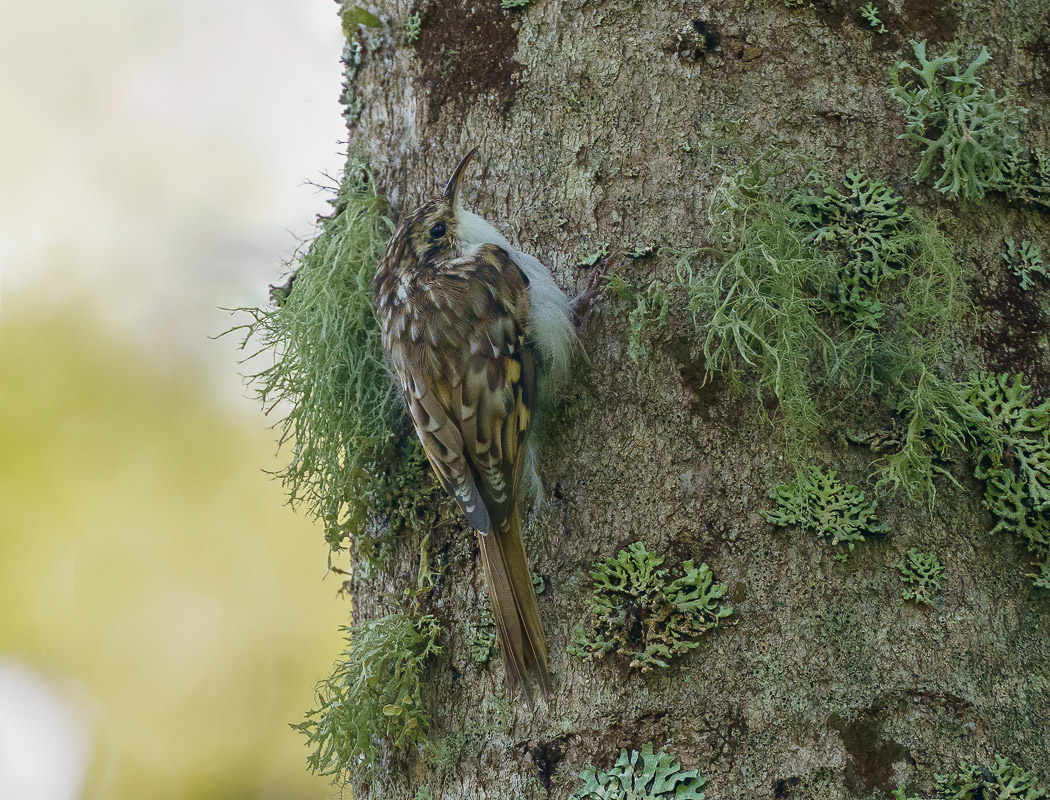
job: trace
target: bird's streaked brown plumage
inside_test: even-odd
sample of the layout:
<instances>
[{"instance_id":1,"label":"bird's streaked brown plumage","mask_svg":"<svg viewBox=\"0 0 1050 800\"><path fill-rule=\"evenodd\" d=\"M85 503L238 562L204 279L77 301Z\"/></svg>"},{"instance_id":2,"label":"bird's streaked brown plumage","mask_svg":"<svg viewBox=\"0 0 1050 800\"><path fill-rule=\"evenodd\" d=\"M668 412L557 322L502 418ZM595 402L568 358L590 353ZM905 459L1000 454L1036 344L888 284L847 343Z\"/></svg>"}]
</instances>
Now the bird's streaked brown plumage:
<instances>
[{"instance_id":1,"label":"bird's streaked brown plumage","mask_svg":"<svg viewBox=\"0 0 1050 800\"><path fill-rule=\"evenodd\" d=\"M374 281L374 299L382 324L383 344L403 389L406 404L425 451L445 489L454 497L477 534L508 683L512 689L522 688L531 707L534 691L549 692L548 655L537 600L520 535L519 502L533 413L536 408L537 376L555 346L541 347L536 338L552 337L540 329L552 319L564 321L571 331L555 331L567 341L575 341L565 314L559 308L536 309L532 303L565 300L542 265L512 249L486 222L460 209L457 202L458 181L474 150L459 164L442 198L425 204L401 221ZM543 285L543 294L535 293L528 272Z\"/></svg>"}]
</instances>

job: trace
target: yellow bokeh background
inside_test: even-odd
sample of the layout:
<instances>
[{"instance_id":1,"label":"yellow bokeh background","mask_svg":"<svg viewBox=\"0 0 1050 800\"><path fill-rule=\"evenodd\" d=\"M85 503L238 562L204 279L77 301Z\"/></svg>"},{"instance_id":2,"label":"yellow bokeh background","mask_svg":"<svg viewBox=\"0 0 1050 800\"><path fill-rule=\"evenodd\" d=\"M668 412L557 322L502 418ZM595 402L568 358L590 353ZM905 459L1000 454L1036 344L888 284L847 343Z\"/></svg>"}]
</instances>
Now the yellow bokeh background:
<instances>
[{"instance_id":1,"label":"yellow bokeh background","mask_svg":"<svg viewBox=\"0 0 1050 800\"><path fill-rule=\"evenodd\" d=\"M0 509L0 650L72 689L94 732L86 798L158 798L321 797L332 793L326 783L305 773L303 739L286 724L300 719L312 700L312 689L340 649L339 625L347 622L348 604L337 596L338 576L325 577L324 547L317 529L284 505L280 485L261 470L276 467L272 435L210 391L206 376L188 364L172 365L134 347L77 310L40 310L5 318L0 343Z\"/></svg>"},{"instance_id":2,"label":"yellow bokeh background","mask_svg":"<svg viewBox=\"0 0 1050 800\"><path fill-rule=\"evenodd\" d=\"M346 133L339 103L343 41L336 3L325 0L149 0L56 0L8 5L0 31L0 503L0 800L226 800L330 797L339 792L307 771L305 739L290 728L312 705L314 684L327 674L344 644L338 628L350 619L318 525L289 509L280 483L266 473L280 467L273 430L242 385L233 338L210 338L235 322L220 306L258 305L328 203L312 183L330 184L343 165Z\"/></svg>"}]
</instances>

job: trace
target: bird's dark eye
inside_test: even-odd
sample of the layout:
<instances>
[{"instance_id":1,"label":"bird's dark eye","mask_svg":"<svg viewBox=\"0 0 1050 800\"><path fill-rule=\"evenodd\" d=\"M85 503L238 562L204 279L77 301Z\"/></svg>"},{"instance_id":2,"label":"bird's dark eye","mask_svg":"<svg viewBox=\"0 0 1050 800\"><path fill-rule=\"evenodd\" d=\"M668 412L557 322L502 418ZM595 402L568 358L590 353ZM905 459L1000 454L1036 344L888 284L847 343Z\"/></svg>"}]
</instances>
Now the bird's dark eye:
<instances>
[{"instance_id":1,"label":"bird's dark eye","mask_svg":"<svg viewBox=\"0 0 1050 800\"><path fill-rule=\"evenodd\" d=\"M443 222L439 222L430 229L429 234L430 239L435 241L445 236L447 232L447 225Z\"/></svg>"}]
</instances>

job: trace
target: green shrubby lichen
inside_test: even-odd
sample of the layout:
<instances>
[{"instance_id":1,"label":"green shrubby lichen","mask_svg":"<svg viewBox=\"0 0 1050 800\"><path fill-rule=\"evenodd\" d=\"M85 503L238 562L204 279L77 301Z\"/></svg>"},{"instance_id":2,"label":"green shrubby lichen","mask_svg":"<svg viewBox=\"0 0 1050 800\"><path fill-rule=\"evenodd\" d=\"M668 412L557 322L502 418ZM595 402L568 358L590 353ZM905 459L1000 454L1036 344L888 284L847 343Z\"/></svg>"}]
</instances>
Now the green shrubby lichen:
<instances>
[{"instance_id":1,"label":"green shrubby lichen","mask_svg":"<svg viewBox=\"0 0 1050 800\"><path fill-rule=\"evenodd\" d=\"M830 536L833 544L846 543L851 552L857 542L865 541L865 536L886 533L889 529L886 523L878 521L875 500L868 502L863 491L856 486L840 482L835 471L825 471L816 465L802 472L791 483L775 487L769 494L778 503L774 511L764 510L760 512L770 523L784 527L795 525L821 536Z\"/></svg>"},{"instance_id":2,"label":"green shrubby lichen","mask_svg":"<svg viewBox=\"0 0 1050 800\"><path fill-rule=\"evenodd\" d=\"M333 204L333 213L322 220L319 234L301 256L292 280L274 292L272 305L259 309L243 309L253 317L245 329L244 347L259 345L256 357L272 358L273 364L250 377L265 408L283 413L280 442L290 447L290 462L280 473L293 505L301 503L324 523L326 540L336 550L350 537L367 559L380 555L386 542L370 540L368 530L380 522L396 533L418 524L421 517L431 512L432 493L425 489L425 459L414 437L406 444L399 444L393 428L403 412L397 392L384 361L371 295L372 277L394 225L386 200L377 192L369 171L360 163L351 164Z\"/></svg>"},{"instance_id":3,"label":"green shrubby lichen","mask_svg":"<svg viewBox=\"0 0 1050 800\"><path fill-rule=\"evenodd\" d=\"M351 533L357 554L370 564L383 565L400 538L411 531L422 532L431 530L441 516L450 505L448 497L439 484L429 477L429 466L421 445L416 436L406 436L392 450L384 471L377 462L374 478L369 480L358 500L369 508L369 516L376 524L369 524ZM421 555L420 570L426 569L424 551Z\"/></svg>"},{"instance_id":4,"label":"green shrubby lichen","mask_svg":"<svg viewBox=\"0 0 1050 800\"><path fill-rule=\"evenodd\" d=\"M902 105L907 122L906 132L900 136L921 146L923 153L913 178L919 183L931 175L937 175L934 187L949 197L974 201L982 199L988 191L1010 189L1011 173L1024 155L1019 139L1019 124L1025 110L1016 106L1009 97L997 97L995 91L983 85L978 74L991 57L986 47L964 69L957 46L941 57L927 58L926 40L912 43L917 66L905 60L892 67L890 95Z\"/></svg>"},{"instance_id":5,"label":"green shrubby lichen","mask_svg":"<svg viewBox=\"0 0 1050 800\"><path fill-rule=\"evenodd\" d=\"M1050 800L1050 794L1039 783L1035 775L1006 758L997 755L992 765L987 766L975 764L964 766L954 773L935 774L936 789L930 800L1007 800ZM894 800L919 800L920 796L909 792L903 787L894 791Z\"/></svg>"},{"instance_id":6,"label":"green shrubby lichen","mask_svg":"<svg viewBox=\"0 0 1050 800\"><path fill-rule=\"evenodd\" d=\"M428 616L415 620L403 614L392 614L363 624L352 630L344 628L348 635L348 646L329 677L317 689L318 707L307 714L306 720L295 727L306 735L311 751L307 762L315 773L332 776L339 783L355 783L370 772L384 747L403 748L425 739L428 719L421 695L421 673L428 657L441 651L437 643L440 627L434 618Z\"/></svg>"},{"instance_id":7,"label":"green shrubby lichen","mask_svg":"<svg viewBox=\"0 0 1050 800\"><path fill-rule=\"evenodd\" d=\"M708 378L720 373L734 390L753 384L759 397L775 395L792 439L806 440L820 424L813 384L835 361L835 343L824 328L822 296L831 296L837 279L837 265L832 253L808 245L792 204L777 200L773 176L758 162L750 168L724 177L714 191L708 215L717 244L715 256L720 261L713 275L694 270L691 261L695 253L680 254L675 277L685 293L696 325L702 334L702 349ZM747 371L753 368L759 373L757 381L746 380Z\"/></svg>"},{"instance_id":8,"label":"green shrubby lichen","mask_svg":"<svg viewBox=\"0 0 1050 800\"><path fill-rule=\"evenodd\" d=\"M732 607L721 602L726 592L726 584L716 584L706 562L695 568L693 560L682 563L682 577L669 581L667 569L661 569L665 557L648 552L642 542L636 542L613 558L596 562L591 572L594 588L590 606L592 619L587 631L578 631L571 651L589 660L598 659L613 651L631 655L630 666L646 672L656 667L667 667L669 660L699 646L699 638L733 612Z\"/></svg>"},{"instance_id":9,"label":"green shrubby lichen","mask_svg":"<svg viewBox=\"0 0 1050 800\"><path fill-rule=\"evenodd\" d=\"M1050 280L1050 274L1043 262L1040 249L1026 239L1018 246L1013 238L1008 237L1004 240L1008 250L1003 257L1012 273L1020 279L1021 288L1027 290L1033 287L1035 283L1033 276L1038 275Z\"/></svg>"},{"instance_id":10,"label":"green shrubby lichen","mask_svg":"<svg viewBox=\"0 0 1050 800\"><path fill-rule=\"evenodd\" d=\"M614 766L607 773L588 768L578 775L583 784L569 800L702 800L705 796L701 790L708 780L696 771L684 771L674 757L662 750L654 754L653 745L649 743L643 746L641 752L623 750Z\"/></svg>"},{"instance_id":11,"label":"green shrubby lichen","mask_svg":"<svg viewBox=\"0 0 1050 800\"><path fill-rule=\"evenodd\" d=\"M761 162L724 178L713 194L708 216L716 239L714 274L696 272L691 263L697 252L681 254L675 274L703 337L703 351L708 377L721 373L733 389L752 384L760 397L775 396L792 444L798 453L825 421L825 413L835 399L839 405L913 385L926 364L939 364L946 356L949 338L962 313L961 274L946 240L933 223L916 220L890 188L849 172L843 189L811 179L785 193L777 188L777 173ZM745 380L746 369L756 369L757 380Z\"/></svg>"},{"instance_id":12,"label":"green shrubby lichen","mask_svg":"<svg viewBox=\"0 0 1050 800\"><path fill-rule=\"evenodd\" d=\"M921 553L913 548L908 551L903 562L899 566L900 578L904 585L902 592L904 599L918 603L933 606L936 595L942 591L946 571L934 554Z\"/></svg>"}]
</instances>

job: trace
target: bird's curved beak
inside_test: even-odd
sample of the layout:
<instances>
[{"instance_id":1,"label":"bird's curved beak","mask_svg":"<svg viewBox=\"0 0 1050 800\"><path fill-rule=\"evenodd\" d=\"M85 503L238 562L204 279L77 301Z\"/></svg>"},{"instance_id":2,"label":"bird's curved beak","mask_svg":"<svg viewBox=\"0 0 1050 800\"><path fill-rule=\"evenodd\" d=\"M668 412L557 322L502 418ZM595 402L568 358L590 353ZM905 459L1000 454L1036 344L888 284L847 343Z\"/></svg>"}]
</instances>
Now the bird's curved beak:
<instances>
[{"instance_id":1,"label":"bird's curved beak","mask_svg":"<svg viewBox=\"0 0 1050 800\"><path fill-rule=\"evenodd\" d=\"M447 184L443 195L447 204L454 207L456 203L460 179L466 168L480 147L476 146L467 153L460 161L454 170Z\"/></svg>"}]
</instances>

